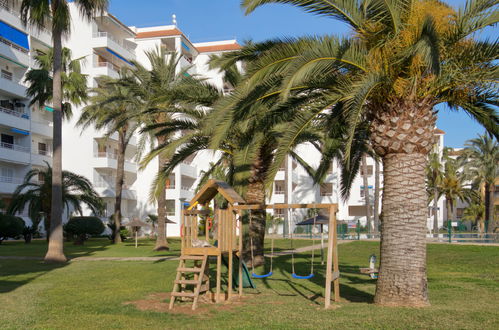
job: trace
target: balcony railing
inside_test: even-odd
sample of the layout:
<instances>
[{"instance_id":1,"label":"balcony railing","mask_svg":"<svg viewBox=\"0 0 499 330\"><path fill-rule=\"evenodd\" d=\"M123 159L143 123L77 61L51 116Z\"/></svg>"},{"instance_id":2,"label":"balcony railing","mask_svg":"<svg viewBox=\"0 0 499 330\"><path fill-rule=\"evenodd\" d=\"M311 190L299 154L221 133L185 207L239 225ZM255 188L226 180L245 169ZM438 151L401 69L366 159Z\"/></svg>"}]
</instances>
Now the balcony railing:
<instances>
[{"instance_id":1,"label":"balcony railing","mask_svg":"<svg viewBox=\"0 0 499 330\"><path fill-rule=\"evenodd\" d=\"M104 67L116 72L119 72L120 70L121 69L117 66L109 62L96 62L98 63L94 63L94 67L97 68L99 68Z\"/></svg>"},{"instance_id":2,"label":"balcony railing","mask_svg":"<svg viewBox=\"0 0 499 330\"><path fill-rule=\"evenodd\" d=\"M34 153L39 155L51 157L52 155L52 154L51 150L43 150L39 149Z\"/></svg>"},{"instance_id":3,"label":"balcony railing","mask_svg":"<svg viewBox=\"0 0 499 330\"><path fill-rule=\"evenodd\" d=\"M17 11L10 7L9 8L8 2L4 0L0 0L0 8L6 11L19 18L20 20L21 16L20 12ZM51 32L46 28L42 26L43 27L37 27L38 29L42 31L50 34Z\"/></svg>"},{"instance_id":4,"label":"balcony railing","mask_svg":"<svg viewBox=\"0 0 499 330\"><path fill-rule=\"evenodd\" d=\"M285 191L283 190L277 190L273 193L276 195L284 195L285 193Z\"/></svg>"},{"instance_id":5,"label":"balcony railing","mask_svg":"<svg viewBox=\"0 0 499 330\"><path fill-rule=\"evenodd\" d=\"M0 106L0 112L1 112L14 116L25 119L29 119L30 118L29 114L26 114L26 113L13 110L6 108Z\"/></svg>"},{"instance_id":6,"label":"balcony railing","mask_svg":"<svg viewBox=\"0 0 499 330\"><path fill-rule=\"evenodd\" d=\"M28 50L8 40L1 37L0 38L0 42L1 42L6 45L14 49L23 53L28 54L29 52Z\"/></svg>"},{"instance_id":7,"label":"balcony railing","mask_svg":"<svg viewBox=\"0 0 499 330\"><path fill-rule=\"evenodd\" d=\"M0 182L7 183L16 184L20 184L24 181L23 180L22 178L12 177L0 176Z\"/></svg>"},{"instance_id":8,"label":"balcony railing","mask_svg":"<svg viewBox=\"0 0 499 330\"><path fill-rule=\"evenodd\" d=\"M117 39L111 34L106 32L96 32L98 33L94 33L93 36L95 38L99 38L103 37L108 38L112 40L119 45L127 50L131 52L134 52L134 49L126 44L125 42Z\"/></svg>"},{"instance_id":9,"label":"balcony railing","mask_svg":"<svg viewBox=\"0 0 499 330\"><path fill-rule=\"evenodd\" d=\"M2 142L0 142L0 148L9 149L18 151L22 152L29 153L30 149L29 147L26 147L18 145Z\"/></svg>"},{"instance_id":10,"label":"balcony railing","mask_svg":"<svg viewBox=\"0 0 499 330\"><path fill-rule=\"evenodd\" d=\"M192 187L185 186L181 186L181 190L188 191L194 191L192 188Z\"/></svg>"},{"instance_id":11,"label":"balcony railing","mask_svg":"<svg viewBox=\"0 0 499 330\"><path fill-rule=\"evenodd\" d=\"M320 196L326 197L327 196L331 196L334 194L331 192L320 192Z\"/></svg>"},{"instance_id":12,"label":"balcony railing","mask_svg":"<svg viewBox=\"0 0 499 330\"><path fill-rule=\"evenodd\" d=\"M117 154L108 152L96 152L94 155L95 158L105 158L116 159L117 161L118 156ZM133 164L135 164L137 163L133 160L135 159L126 159L125 157L125 162Z\"/></svg>"}]
</instances>

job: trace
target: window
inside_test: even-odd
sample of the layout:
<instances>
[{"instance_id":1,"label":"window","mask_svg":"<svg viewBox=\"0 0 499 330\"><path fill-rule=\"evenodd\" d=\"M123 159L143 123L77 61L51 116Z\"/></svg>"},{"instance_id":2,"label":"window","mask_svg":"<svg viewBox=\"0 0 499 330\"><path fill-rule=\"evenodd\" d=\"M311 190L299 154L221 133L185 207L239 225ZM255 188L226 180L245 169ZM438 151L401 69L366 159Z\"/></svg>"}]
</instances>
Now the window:
<instances>
[{"instance_id":1,"label":"window","mask_svg":"<svg viewBox=\"0 0 499 330\"><path fill-rule=\"evenodd\" d=\"M0 174L2 178L1 182L2 181L4 182L11 183L13 180L13 169L9 168L1 168Z\"/></svg>"},{"instance_id":2,"label":"window","mask_svg":"<svg viewBox=\"0 0 499 330\"><path fill-rule=\"evenodd\" d=\"M1 137L1 146L5 148L13 149L14 142L14 138L12 135L4 134L2 132Z\"/></svg>"},{"instance_id":3,"label":"window","mask_svg":"<svg viewBox=\"0 0 499 330\"><path fill-rule=\"evenodd\" d=\"M167 215L174 216L175 214L175 200L166 200L166 213Z\"/></svg>"},{"instance_id":4,"label":"window","mask_svg":"<svg viewBox=\"0 0 499 330\"><path fill-rule=\"evenodd\" d=\"M2 69L1 72L1 77L8 80L12 81L13 79L13 74L10 72Z\"/></svg>"},{"instance_id":5,"label":"window","mask_svg":"<svg viewBox=\"0 0 499 330\"><path fill-rule=\"evenodd\" d=\"M38 146L38 153L41 155L47 155L47 144L45 143L40 143L39 141Z\"/></svg>"},{"instance_id":6,"label":"window","mask_svg":"<svg viewBox=\"0 0 499 330\"><path fill-rule=\"evenodd\" d=\"M279 195L284 195L285 193L285 182L281 180L282 181L275 181L274 186L274 194Z\"/></svg>"},{"instance_id":7,"label":"window","mask_svg":"<svg viewBox=\"0 0 499 330\"><path fill-rule=\"evenodd\" d=\"M373 174L373 166L371 165L367 165L367 176L372 176ZM360 173L363 177L364 174L364 171L362 166L361 165L361 169Z\"/></svg>"},{"instance_id":8,"label":"window","mask_svg":"<svg viewBox=\"0 0 499 330\"><path fill-rule=\"evenodd\" d=\"M457 208L456 211L456 216L459 220L460 219L463 217L464 208Z\"/></svg>"},{"instance_id":9,"label":"window","mask_svg":"<svg viewBox=\"0 0 499 330\"><path fill-rule=\"evenodd\" d=\"M333 183L325 183L321 185L320 190L320 196L332 196L333 191L332 184Z\"/></svg>"}]
</instances>

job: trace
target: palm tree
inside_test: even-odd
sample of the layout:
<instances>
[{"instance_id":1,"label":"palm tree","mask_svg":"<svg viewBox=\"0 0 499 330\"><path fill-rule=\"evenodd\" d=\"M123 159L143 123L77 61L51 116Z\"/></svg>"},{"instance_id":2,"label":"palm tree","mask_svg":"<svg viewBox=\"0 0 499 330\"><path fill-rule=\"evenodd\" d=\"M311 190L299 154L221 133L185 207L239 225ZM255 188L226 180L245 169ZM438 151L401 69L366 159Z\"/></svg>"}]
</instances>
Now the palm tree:
<instances>
[{"instance_id":1,"label":"palm tree","mask_svg":"<svg viewBox=\"0 0 499 330\"><path fill-rule=\"evenodd\" d=\"M138 62L134 62L135 68L133 72L135 80L132 84L143 101L146 111L143 124L148 127L147 132L156 146L157 151L169 145L175 132L181 132L177 129L171 130L167 128L160 129L164 124L172 121L174 114L193 111L197 111L196 107L200 105L210 105L213 99L215 90L197 78L188 73L190 67L179 70L180 55L168 52L162 48L145 53L151 65L151 71ZM168 250L168 244L166 238L166 193L163 183L154 187L155 193L151 196L157 201L158 227L158 235L154 250ZM163 152L157 152L151 157L147 157L142 163L145 167L153 158L158 157L158 173L167 165L168 159Z\"/></svg>"},{"instance_id":2,"label":"palm tree","mask_svg":"<svg viewBox=\"0 0 499 330\"><path fill-rule=\"evenodd\" d=\"M473 191L467 187L467 183L466 176L461 172L459 172L460 164L458 160L449 157L445 157L445 161L444 170L438 190L446 198L447 220L448 221L455 219L456 204L459 200L467 202L471 201Z\"/></svg>"},{"instance_id":3,"label":"palm tree","mask_svg":"<svg viewBox=\"0 0 499 330\"><path fill-rule=\"evenodd\" d=\"M24 24L29 24L40 28L50 24L52 33L53 45L53 64L48 71L52 72L52 85L53 125L53 161L54 171L52 187L51 226L50 230L51 234L47 253L44 260L47 262L65 262L66 258L63 252L62 206L62 124L63 100L64 96L63 91L63 55L62 38L70 33L71 19L68 0L22 0L21 7L21 18ZM96 12L103 11L107 8L109 0L74 0L73 2L80 9L80 13L89 20L93 17Z\"/></svg>"},{"instance_id":4,"label":"palm tree","mask_svg":"<svg viewBox=\"0 0 499 330\"><path fill-rule=\"evenodd\" d=\"M484 223L485 210L485 206L481 198L479 200L475 201L463 210L463 214L462 221L470 221L477 226L478 231L481 235L483 233L485 228Z\"/></svg>"},{"instance_id":5,"label":"palm tree","mask_svg":"<svg viewBox=\"0 0 499 330\"><path fill-rule=\"evenodd\" d=\"M494 215L495 182L499 174L499 143L494 139L486 135L481 135L477 138L469 140L465 143L465 147L461 157L465 162L463 171L467 176L473 182L473 186L477 189L484 189L485 213L485 220L488 221L487 232L494 232L496 226Z\"/></svg>"},{"instance_id":6,"label":"palm tree","mask_svg":"<svg viewBox=\"0 0 499 330\"><path fill-rule=\"evenodd\" d=\"M101 77L98 81L99 87L92 89L93 96L89 100L89 104L83 108L81 115L77 124L84 129L92 124L97 130L105 129L107 137L117 132L118 137L118 144L117 167L115 185L115 204L113 216L115 226L114 241L115 245L121 242L121 237L119 234L121 223L121 211L122 193L124 182L124 175L125 155L127 147L131 139L137 131L139 127L140 120L137 116L141 109L141 104L137 99L134 90L121 79L114 79L106 77Z\"/></svg>"},{"instance_id":7,"label":"palm tree","mask_svg":"<svg viewBox=\"0 0 499 330\"><path fill-rule=\"evenodd\" d=\"M426 168L426 184L428 192L429 202L433 201L433 215L434 219L433 224L433 233L438 234L439 227L438 224L438 201L441 195L440 190L441 184L442 186L443 172L442 165L440 159L440 155L435 152L429 155L429 161Z\"/></svg>"},{"instance_id":8,"label":"palm tree","mask_svg":"<svg viewBox=\"0 0 499 330\"><path fill-rule=\"evenodd\" d=\"M38 223L44 218L44 225L48 240L52 233L48 229L52 227L52 221L53 221L51 209L52 191L52 179L53 171L51 166L47 162L47 168L41 169L32 169L26 175L22 184L17 187L12 196L7 212L13 215L24 210L27 205L29 216L34 223ZM62 171L62 205L64 205L68 214L72 211L77 212L82 216L82 204L85 204L96 215L100 214L104 206L101 199L93 188L91 183L87 178L68 171Z\"/></svg>"},{"instance_id":9,"label":"palm tree","mask_svg":"<svg viewBox=\"0 0 499 330\"><path fill-rule=\"evenodd\" d=\"M424 0L393 1L285 0L242 0L247 14L267 3L288 3L313 13L342 21L351 28L350 37L341 38L329 36L271 41L249 46L234 57L234 61L250 57L255 64L248 73L247 92L240 95L250 100L252 90L280 81L279 87L268 91L268 97L279 95L282 101L297 95L310 95L310 111L296 119L281 139L280 150L288 149L299 132L335 105L338 117L342 117L348 125L348 139L344 148L347 164L351 155L357 129L367 124L369 132L365 137L383 162L384 176L383 211L380 271L376 289L375 302L380 305L403 306L424 306L429 304L426 271L426 226L427 198L425 190L425 169L428 155L435 141L434 129L437 112L434 108L437 104L445 103L455 110L463 110L497 137L499 119L492 105L497 104L497 42L477 41L473 37L476 32L497 22L494 0L468 0L464 8L456 11L444 3ZM275 163L282 161L284 152L277 151ZM270 172L278 171L274 166Z\"/></svg>"}]
</instances>

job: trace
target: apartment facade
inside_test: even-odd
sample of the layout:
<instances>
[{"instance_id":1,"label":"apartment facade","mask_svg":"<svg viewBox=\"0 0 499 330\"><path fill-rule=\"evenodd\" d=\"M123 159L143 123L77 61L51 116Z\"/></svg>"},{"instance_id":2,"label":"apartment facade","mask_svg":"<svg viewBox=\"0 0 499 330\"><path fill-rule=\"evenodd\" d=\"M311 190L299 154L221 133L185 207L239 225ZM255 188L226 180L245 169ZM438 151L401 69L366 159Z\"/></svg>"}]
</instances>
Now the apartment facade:
<instances>
[{"instance_id":1,"label":"apartment facade","mask_svg":"<svg viewBox=\"0 0 499 330\"><path fill-rule=\"evenodd\" d=\"M24 26L20 18L20 0L0 0L0 138L0 198L8 205L12 194L29 170L35 168L45 168L47 163L51 165L52 129L52 108L36 105L30 106L30 100L26 95L27 86L24 81L25 75L28 70L37 66L34 58L36 54L35 50L39 49L44 51L48 50L52 42L50 33L46 28L36 29ZM29 224L30 220L25 212L20 214Z\"/></svg>"},{"instance_id":2,"label":"apartment facade","mask_svg":"<svg viewBox=\"0 0 499 330\"><path fill-rule=\"evenodd\" d=\"M25 95L26 88L21 81L26 71L34 65L33 56L35 49L47 49L51 43L50 34L46 30L32 31L23 27L17 14L19 1L0 1L0 21L3 31L17 30L10 33L2 33L0 47L2 74L0 89L0 99L4 105L0 109L0 131L2 135L2 145L0 157L0 196L11 194L29 168L44 166L44 160L50 163L51 129L51 110L48 106L33 112L28 106L29 102ZM128 27L109 13L103 13L89 21L80 15L75 5L70 3L72 22L70 38L63 45L71 49L73 58L83 58L83 73L88 76L88 87L97 87L97 81L100 76L118 77L121 67L133 67L132 60L136 60L148 68L147 51L162 48L180 55L178 70L189 68L188 73L206 78L211 83L224 92L230 92L231 86L224 85L222 73L209 69L208 62L211 55L239 49L240 45L234 40L194 43L175 25L156 26L144 28ZM73 107L74 117L63 124L63 169L88 177L106 204L105 219L114 212L115 182L117 163L117 134L105 137L105 132L90 127L84 130L76 126L82 107ZM339 203L339 220L366 222L364 190L361 176L355 178L349 199L345 200L339 195L339 165L333 162L323 185L316 185L301 167L289 157L276 175L272 192L268 199L268 203ZM125 184L123 192L122 212L125 223L135 217L143 219L149 214L156 214L156 204L149 199L151 185L158 170L158 159L153 160L145 169L139 170L136 160L139 144L137 135L131 141L126 151L125 162ZM178 236L180 231L180 216L183 205L193 197L202 171L206 171L217 158L217 154L210 151L203 151L180 164L172 173L166 184L167 217L177 223L168 226L168 236ZM313 166L318 166L321 156L315 148L306 143L297 147L297 152ZM295 224L306 216L304 211L295 210L290 212L276 211L276 215L286 219L288 226L280 231L293 230ZM374 200L374 159L368 158L368 177L371 206ZM439 138L436 148L441 152L443 145L443 132L435 131ZM431 228L433 219L429 213L427 227ZM439 201L439 213L443 211L443 202Z\"/></svg>"}]
</instances>

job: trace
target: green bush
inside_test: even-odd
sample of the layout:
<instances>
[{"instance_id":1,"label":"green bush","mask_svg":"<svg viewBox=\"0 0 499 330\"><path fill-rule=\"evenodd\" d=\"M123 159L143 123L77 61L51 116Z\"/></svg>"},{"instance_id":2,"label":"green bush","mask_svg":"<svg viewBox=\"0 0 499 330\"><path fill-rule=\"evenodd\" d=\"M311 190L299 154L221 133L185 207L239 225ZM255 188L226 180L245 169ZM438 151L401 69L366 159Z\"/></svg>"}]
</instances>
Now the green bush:
<instances>
[{"instance_id":1,"label":"green bush","mask_svg":"<svg viewBox=\"0 0 499 330\"><path fill-rule=\"evenodd\" d=\"M105 228L103 223L98 217L88 216L82 216L78 217L72 217L64 227L64 231L67 233L68 237L74 237L75 241L74 244L77 245L83 244L89 235L99 235L103 232Z\"/></svg>"},{"instance_id":2,"label":"green bush","mask_svg":"<svg viewBox=\"0 0 499 330\"><path fill-rule=\"evenodd\" d=\"M0 244L4 240L8 238L17 238L22 235L25 226L25 222L19 217L17 217L12 215L0 214Z\"/></svg>"},{"instance_id":3,"label":"green bush","mask_svg":"<svg viewBox=\"0 0 499 330\"><path fill-rule=\"evenodd\" d=\"M130 232L127 230L125 226L120 226L120 232L121 240L124 241L129 237L130 237ZM114 236L115 224L111 222L107 224L107 227L111 230L111 234L109 235L108 236L109 240L114 241Z\"/></svg>"}]
</instances>

